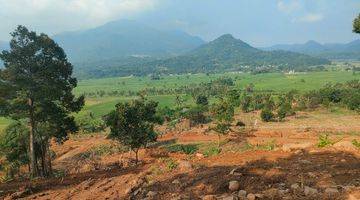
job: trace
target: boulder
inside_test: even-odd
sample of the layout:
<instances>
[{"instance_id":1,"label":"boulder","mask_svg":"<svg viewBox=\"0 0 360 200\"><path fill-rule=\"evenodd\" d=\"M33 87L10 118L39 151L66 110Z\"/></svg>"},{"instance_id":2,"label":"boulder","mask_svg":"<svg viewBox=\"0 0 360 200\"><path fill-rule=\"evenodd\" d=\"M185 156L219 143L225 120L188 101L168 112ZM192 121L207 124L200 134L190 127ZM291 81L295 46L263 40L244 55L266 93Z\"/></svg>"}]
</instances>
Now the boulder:
<instances>
[{"instance_id":1,"label":"boulder","mask_svg":"<svg viewBox=\"0 0 360 200\"><path fill-rule=\"evenodd\" d=\"M291 185L290 188L294 191L296 191L300 189L300 187L298 183L295 183Z\"/></svg>"},{"instance_id":2,"label":"boulder","mask_svg":"<svg viewBox=\"0 0 360 200\"><path fill-rule=\"evenodd\" d=\"M238 181L234 180L235 181L230 181L229 184L229 190L233 192L236 191L238 191L240 188L240 183Z\"/></svg>"},{"instance_id":3,"label":"boulder","mask_svg":"<svg viewBox=\"0 0 360 200\"><path fill-rule=\"evenodd\" d=\"M306 186L304 188L304 194L307 196L312 196L317 194L318 192L318 190L317 189Z\"/></svg>"},{"instance_id":4,"label":"boulder","mask_svg":"<svg viewBox=\"0 0 360 200\"><path fill-rule=\"evenodd\" d=\"M238 196L241 198L245 198L247 193L245 190L241 190L238 192Z\"/></svg>"},{"instance_id":5,"label":"boulder","mask_svg":"<svg viewBox=\"0 0 360 200\"><path fill-rule=\"evenodd\" d=\"M250 200L255 200L256 198L256 196L254 194L250 193L247 195L247 199Z\"/></svg>"},{"instance_id":6,"label":"boulder","mask_svg":"<svg viewBox=\"0 0 360 200\"><path fill-rule=\"evenodd\" d=\"M324 192L326 192L324 193L330 196L333 196L339 194L339 193L338 189L334 188L326 188Z\"/></svg>"},{"instance_id":7,"label":"boulder","mask_svg":"<svg viewBox=\"0 0 360 200\"><path fill-rule=\"evenodd\" d=\"M179 168L180 170L185 171L192 170L193 169L192 164L188 161L180 161L179 164Z\"/></svg>"}]
</instances>

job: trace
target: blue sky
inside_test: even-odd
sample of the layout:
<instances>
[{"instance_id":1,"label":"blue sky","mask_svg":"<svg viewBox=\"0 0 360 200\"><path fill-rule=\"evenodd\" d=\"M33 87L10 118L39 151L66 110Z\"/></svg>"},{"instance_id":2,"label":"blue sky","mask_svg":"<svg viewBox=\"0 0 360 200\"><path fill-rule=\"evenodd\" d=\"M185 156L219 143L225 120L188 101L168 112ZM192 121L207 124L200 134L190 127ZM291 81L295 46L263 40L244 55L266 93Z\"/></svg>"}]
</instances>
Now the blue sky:
<instances>
[{"instance_id":1,"label":"blue sky","mask_svg":"<svg viewBox=\"0 0 360 200\"><path fill-rule=\"evenodd\" d=\"M360 13L360 0L354 0L11 0L0 0L0 40L8 40L8 33L18 24L24 24L38 31L54 34L65 31L84 29L97 26L112 20L123 19L133 19L161 29L180 29L209 41L225 33L229 33L255 46L267 46L282 43L301 43L310 40L315 40L323 43L346 42L359 38L359 36L352 33L352 21L355 16Z\"/></svg>"}]
</instances>

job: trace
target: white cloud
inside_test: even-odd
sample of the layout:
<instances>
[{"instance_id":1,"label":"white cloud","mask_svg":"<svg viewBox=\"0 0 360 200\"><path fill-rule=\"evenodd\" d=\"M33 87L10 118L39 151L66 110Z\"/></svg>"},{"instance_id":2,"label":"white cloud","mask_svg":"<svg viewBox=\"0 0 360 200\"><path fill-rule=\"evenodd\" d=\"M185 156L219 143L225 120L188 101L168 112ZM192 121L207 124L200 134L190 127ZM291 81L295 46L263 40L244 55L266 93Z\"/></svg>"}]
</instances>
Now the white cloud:
<instances>
[{"instance_id":1,"label":"white cloud","mask_svg":"<svg viewBox=\"0 0 360 200\"><path fill-rule=\"evenodd\" d=\"M74 30L96 26L112 20L123 18L127 18L145 11L155 8L160 0L0 0L0 28L0 38L14 29L16 25L21 24L28 25L47 32L54 33L66 30Z\"/></svg>"},{"instance_id":2,"label":"white cloud","mask_svg":"<svg viewBox=\"0 0 360 200\"><path fill-rule=\"evenodd\" d=\"M277 6L278 10L282 11L280 12L288 13L288 14L298 10L302 8L302 6L299 0L280 0L279 2L278 0Z\"/></svg>"},{"instance_id":3,"label":"white cloud","mask_svg":"<svg viewBox=\"0 0 360 200\"><path fill-rule=\"evenodd\" d=\"M307 14L295 20L296 21L301 22L312 23L320 21L322 21L324 17L322 14L310 13Z\"/></svg>"}]
</instances>

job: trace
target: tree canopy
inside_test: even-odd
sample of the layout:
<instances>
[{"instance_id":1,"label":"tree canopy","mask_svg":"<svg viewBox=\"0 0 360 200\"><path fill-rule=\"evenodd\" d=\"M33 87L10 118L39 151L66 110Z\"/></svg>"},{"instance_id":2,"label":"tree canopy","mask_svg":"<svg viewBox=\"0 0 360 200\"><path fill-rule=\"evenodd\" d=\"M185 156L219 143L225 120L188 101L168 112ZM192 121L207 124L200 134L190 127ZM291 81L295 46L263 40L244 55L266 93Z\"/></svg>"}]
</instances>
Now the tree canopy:
<instances>
[{"instance_id":1,"label":"tree canopy","mask_svg":"<svg viewBox=\"0 0 360 200\"><path fill-rule=\"evenodd\" d=\"M353 26L353 32L358 33L360 34L360 13L358 17L354 19Z\"/></svg>"},{"instance_id":2,"label":"tree canopy","mask_svg":"<svg viewBox=\"0 0 360 200\"><path fill-rule=\"evenodd\" d=\"M78 112L84 104L84 97L77 98L72 94L72 90L77 86L77 80L71 76L73 68L62 48L57 45L50 37L43 33L39 35L23 26L18 26L16 30L11 35L10 50L1 52L0 57L4 63L4 69L0 70L0 114L15 120L24 119L28 120L30 133L29 141L30 149L31 171L33 176L37 175L36 157L34 151L34 139L38 133L36 128L42 124L48 126L48 131L43 142L46 146L50 138L55 137L59 142L67 139L67 133L76 131L76 126L74 121L74 117L70 115L73 112Z\"/></svg>"}]
</instances>

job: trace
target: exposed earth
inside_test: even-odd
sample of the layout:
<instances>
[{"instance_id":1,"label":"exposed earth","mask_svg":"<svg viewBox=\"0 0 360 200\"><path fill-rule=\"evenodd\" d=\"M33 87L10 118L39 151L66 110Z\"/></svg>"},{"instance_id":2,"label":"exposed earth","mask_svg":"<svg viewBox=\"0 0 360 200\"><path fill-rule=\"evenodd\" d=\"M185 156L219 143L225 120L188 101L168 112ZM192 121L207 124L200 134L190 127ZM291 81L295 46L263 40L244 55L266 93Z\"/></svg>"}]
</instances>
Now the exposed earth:
<instances>
[{"instance_id":1,"label":"exposed earth","mask_svg":"<svg viewBox=\"0 0 360 200\"><path fill-rule=\"evenodd\" d=\"M52 149L57 155L53 163L58 178L38 179L31 182L27 180L18 180L0 184L1 198L8 199L92 199L162 199L166 200L197 199L250 199L346 199L353 200L360 199L360 149L351 143L355 140L360 141L360 120L359 115L340 115L329 119L329 113L315 113L298 113L295 117L289 118L284 122L278 122L266 123L260 122L254 113L238 116L247 126L243 129L237 129L229 135L222 138L220 153L212 151L216 146L218 137L214 133L207 131L207 126L188 127L186 122L172 130L165 131L165 127L158 127L164 134L159 138L158 142L147 149L140 152L140 163L135 164L133 159L134 155L118 147L103 134L88 135L73 137L62 145L53 144ZM186 145L197 144L196 152L187 153L169 150L168 146L181 144ZM327 133L332 144L322 148L316 146L319 142L319 136ZM323 119L323 115L328 117Z\"/></svg>"}]
</instances>

